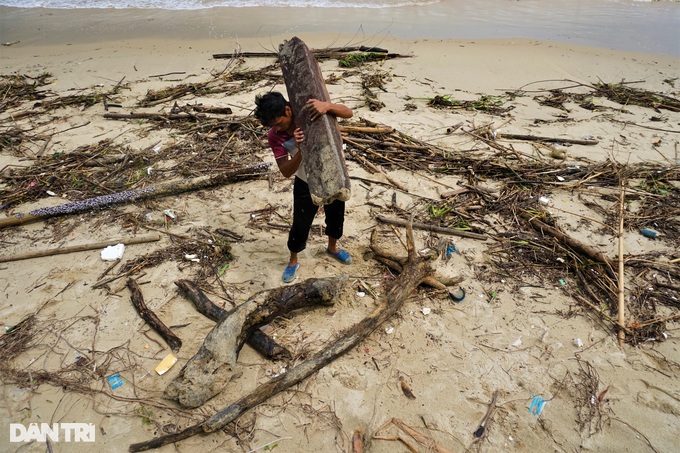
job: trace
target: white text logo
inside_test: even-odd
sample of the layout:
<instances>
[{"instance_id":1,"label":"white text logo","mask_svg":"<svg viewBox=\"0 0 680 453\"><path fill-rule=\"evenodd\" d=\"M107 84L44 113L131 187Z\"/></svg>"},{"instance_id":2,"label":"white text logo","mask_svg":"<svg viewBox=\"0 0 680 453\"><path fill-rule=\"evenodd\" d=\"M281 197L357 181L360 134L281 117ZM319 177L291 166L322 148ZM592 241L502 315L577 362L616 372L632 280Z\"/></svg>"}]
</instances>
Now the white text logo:
<instances>
[{"instance_id":1,"label":"white text logo","mask_svg":"<svg viewBox=\"0 0 680 453\"><path fill-rule=\"evenodd\" d=\"M31 441L44 442L48 439L53 442L95 442L95 425L91 423L56 423L52 424L44 423L32 423L27 427L22 424L12 423L10 426L10 442L29 442Z\"/></svg>"}]
</instances>

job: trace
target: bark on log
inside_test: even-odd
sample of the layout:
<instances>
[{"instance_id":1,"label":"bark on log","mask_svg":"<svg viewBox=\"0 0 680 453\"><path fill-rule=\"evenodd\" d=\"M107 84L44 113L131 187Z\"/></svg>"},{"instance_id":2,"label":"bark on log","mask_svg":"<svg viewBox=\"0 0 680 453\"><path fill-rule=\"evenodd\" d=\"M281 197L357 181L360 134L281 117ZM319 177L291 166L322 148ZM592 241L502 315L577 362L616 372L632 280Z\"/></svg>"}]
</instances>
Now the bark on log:
<instances>
[{"instance_id":1,"label":"bark on log","mask_svg":"<svg viewBox=\"0 0 680 453\"><path fill-rule=\"evenodd\" d=\"M297 309L322 305L331 306L334 302L334 297L345 282L346 278L327 278L325 279L309 279L304 282L257 293L231 312L216 325L207 336L198 352L192 357L182 369L178 377L166 388L164 397L176 400L184 407L198 407L222 391L234 373L238 353L245 341L254 330L283 314Z\"/></svg>"},{"instance_id":2,"label":"bark on log","mask_svg":"<svg viewBox=\"0 0 680 453\"><path fill-rule=\"evenodd\" d=\"M204 176L188 179L170 181L153 186L116 193L63 204L54 207L42 208L31 211L27 214L20 214L0 220L0 228L34 222L54 217L75 214L115 205L135 202L140 200L197 190L241 180L265 174L271 163L261 163L236 169L221 174Z\"/></svg>"},{"instance_id":3,"label":"bark on log","mask_svg":"<svg viewBox=\"0 0 680 453\"><path fill-rule=\"evenodd\" d=\"M349 200L351 185L342 149L342 139L336 117L331 114L325 114L311 122L306 102L311 98L327 102L330 98L318 63L304 42L295 37L284 42L280 47L279 58L291 108L295 117L296 125L304 131L305 139L301 146L304 158L303 163L313 202L320 207L337 199L344 201Z\"/></svg>"},{"instance_id":4,"label":"bark on log","mask_svg":"<svg viewBox=\"0 0 680 453\"><path fill-rule=\"evenodd\" d=\"M160 235L156 234L126 239L113 239L101 242L62 247L61 248L30 252L7 257L0 257L0 263L5 262L10 262L41 257L58 255L104 248L108 246L120 243L127 245L151 242L160 240Z\"/></svg>"},{"instance_id":5,"label":"bark on log","mask_svg":"<svg viewBox=\"0 0 680 453\"><path fill-rule=\"evenodd\" d=\"M442 227L421 223L413 222L413 228L416 228L439 233L463 237L485 241L487 239L486 235L482 234ZM380 214L376 218L382 222L399 226L404 226L408 224L408 221L397 219L392 219Z\"/></svg>"},{"instance_id":6,"label":"bark on log","mask_svg":"<svg viewBox=\"0 0 680 453\"><path fill-rule=\"evenodd\" d=\"M203 315L216 322L220 321L229 315L229 312L219 307L215 304L192 282L188 280L181 280L174 282L193 303L197 310ZM270 360L280 360L293 358L291 354L285 347L280 345L270 337L258 328L248 337L247 342L251 347Z\"/></svg>"},{"instance_id":7,"label":"bark on log","mask_svg":"<svg viewBox=\"0 0 680 453\"><path fill-rule=\"evenodd\" d=\"M136 452L157 448L194 436L202 431L208 433L221 429L227 424L235 420L245 412L281 392L300 382L356 346L383 323L397 312L424 278L433 272L428 259L420 257L416 251L411 228L407 229L407 240L409 261L379 306L366 318L349 329L332 345L308 360L294 367L287 372L262 385L249 394L221 410L205 421L192 426L178 433L159 437L149 441L130 445L129 451Z\"/></svg>"},{"instance_id":8,"label":"bark on log","mask_svg":"<svg viewBox=\"0 0 680 453\"><path fill-rule=\"evenodd\" d=\"M136 281L128 278L127 285L131 292L131 297L133 305L143 320L149 324L166 342L170 346L172 350L176 352L181 348L182 342L157 316L153 311L149 310L144 301L142 293Z\"/></svg>"}]
</instances>

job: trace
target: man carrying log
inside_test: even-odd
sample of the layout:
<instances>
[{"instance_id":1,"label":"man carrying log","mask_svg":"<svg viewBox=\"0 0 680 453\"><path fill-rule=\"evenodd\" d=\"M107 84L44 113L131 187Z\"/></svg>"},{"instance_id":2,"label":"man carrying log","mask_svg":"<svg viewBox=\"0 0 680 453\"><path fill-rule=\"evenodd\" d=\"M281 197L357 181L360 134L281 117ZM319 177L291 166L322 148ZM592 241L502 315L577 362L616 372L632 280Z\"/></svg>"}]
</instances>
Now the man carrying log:
<instances>
[{"instance_id":1,"label":"man carrying log","mask_svg":"<svg viewBox=\"0 0 680 453\"><path fill-rule=\"evenodd\" d=\"M301 164L303 158L300 145L304 140L304 133L297 125L289 102L278 91L256 96L255 117L266 127L270 127L268 141L280 170L285 177L295 176L293 194L293 223L290 230L287 245L290 252L290 260L283 273L283 281L287 283L293 280L299 267L298 253L305 249L311 227L319 207L313 203L308 184L305 169ZM353 260L347 251L338 248L337 242L343 234L345 202L335 198L330 204L324 205L326 232L328 239L327 253L343 264L350 264ZM351 118L354 112L346 105L312 99L308 99L307 106L311 122L326 114L344 118Z\"/></svg>"}]
</instances>

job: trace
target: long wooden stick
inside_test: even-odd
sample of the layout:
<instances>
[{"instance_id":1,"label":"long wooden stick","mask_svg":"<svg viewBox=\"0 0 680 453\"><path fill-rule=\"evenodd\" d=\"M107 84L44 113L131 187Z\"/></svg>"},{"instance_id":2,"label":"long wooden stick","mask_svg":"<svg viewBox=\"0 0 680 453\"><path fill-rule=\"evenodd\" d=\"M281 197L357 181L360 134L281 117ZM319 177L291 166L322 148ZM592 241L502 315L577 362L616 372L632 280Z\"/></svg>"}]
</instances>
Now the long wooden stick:
<instances>
[{"instance_id":1,"label":"long wooden stick","mask_svg":"<svg viewBox=\"0 0 680 453\"><path fill-rule=\"evenodd\" d=\"M4 257L0 256L0 262L10 262L41 257L85 251L102 248L120 243L127 245L151 242L160 240L160 235L156 234L151 235L129 238L113 239L106 241L62 247L55 249L50 249L25 253L17 255Z\"/></svg>"},{"instance_id":2,"label":"long wooden stick","mask_svg":"<svg viewBox=\"0 0 680 453\"><path fill-rule=\"evenodd\" d=\"M543 233L547 233L551 236L561 241L565 244L577 251L584 254L592 260L607 265L607 271L611 273L612 265L612 261L602 252L573 238L561 231L527 214L522 214L522 217L528 220L534 229Z\"/></svg>"},{"instance_id":3,"label":"long wooden stick","mask_svg":"<svg viewBox=\"0 0 680 453\"><path fill-rule=\"evenodd\" d=\"M483 234L453 229L444 227L440 227L428 224L413 222L412 227L414 228L446 234L485 241L488 237ZM403 220L389 218L380 214L376 218L382 222L399 226L407 226L410 222Z\"/></svg>"},{"instance_id":4,"label":"long wooden stick","mask_svg":"<svg viewBox=\"0 0 680 453\"><path fill-rule=\"evenodd\" d=\"M557 143L566 143L583 145L592 146L598 144L599 140L575 139L549 137L535 136L531 135L513 134L499 133L496 138L507 139L514 139L530 141L550 142Z\"/></svg>"},{"instance_id":5,"label":"long wooden stick","mask_svg":"<svg viewBox=\"0 0 680 453\"><path fill-rule=\"evenodd\" d=\"M618 333L618 338L619 346L623 346L625 342L625 319L624 268L624 250L623 243L624 221L625 186L622 180L621 189L619 211L620 223L619 221L618 256L618 324L619 328Z\"/></svg>"}]
</instances>

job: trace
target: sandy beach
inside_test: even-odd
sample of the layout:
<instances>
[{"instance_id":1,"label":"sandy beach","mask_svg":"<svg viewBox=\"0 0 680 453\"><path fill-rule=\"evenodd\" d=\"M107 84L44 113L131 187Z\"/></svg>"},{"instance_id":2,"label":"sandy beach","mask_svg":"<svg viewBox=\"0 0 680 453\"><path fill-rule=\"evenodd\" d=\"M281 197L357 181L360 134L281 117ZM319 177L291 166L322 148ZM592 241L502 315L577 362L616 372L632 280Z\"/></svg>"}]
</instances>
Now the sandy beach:
<instances>
[{"instance_id":1,"label":"sandy beach","mask_svg":"<svg viewBox=\"0 0 680 453\"><path fill-rule=\"evenodd\" d=\"M3 96L0 113L0 319L6 331L2 337L0 428L2 452L46 451L45 442L9 442L13 427L44 423L94 423L95 442L50 442L51 452L126 452L130 445L184 431L317 355L383 303L401 274L376 259L376 247L405 257L406 229L378 219L389 217L440 227L440 231L413 228L416 251L436 255L428 264L447 289L418 285L393 315L343 355L295 385L265 400L223 428L162 447L157 451L284 452L357 451L352 437L361 430L365 453L446 451L519 452L549 451L674 452L680 418L678 299L680 295L680 58L525 39L403 39L381 33L297 33L294 29L245 36L153 36L124 29L125 20L106 24L97 40L84 19L81 33L61 34L59 25L42 15L22 18L43 33L4 34L1 58ZM191 280L219 307L229 311L257 293L281 287L292 202L292 181L279 174L266 141L266 130L250 119L256 94L286 90L275 56L242 56L272 50L296 35L314 49L349 46L378 46L397 56L347 68L334 58L319 59L331 99L353 108L354 118L341 122L352 189L341 244L355 259L346 267L324 254L323 215L318 215L294 285L316 278L347 277L332 304L277 317L261 330L291 352L289 359L269 360L245 344L226 388L199 408L185 409L163 393L199 349L216 322L199 313L176 282ZM12 219L79 200L228 172L263 163L274 164L239 180L98 209L16 223ZM138 284L147 306L183 342L176 352L134 309L129 279ZM102 247L86 248L109 241L128 243L119 261L102 260ZM617 339L618 298L625 302L624 345ZM161 376L154 370L170 352L178 361ZM448 293L463 288L465 299L455 302ZM18 260L23 254L43 251L45 256ZM86 250L58 254L58 250L77 246ZM354 128L383 128L381 132L357 132ZM180 96L166 95L183 86ZM617 290L623 274L623 297Z\"/></svg>"}]
</instances>

